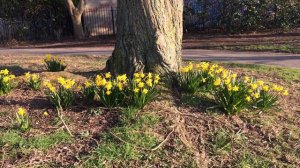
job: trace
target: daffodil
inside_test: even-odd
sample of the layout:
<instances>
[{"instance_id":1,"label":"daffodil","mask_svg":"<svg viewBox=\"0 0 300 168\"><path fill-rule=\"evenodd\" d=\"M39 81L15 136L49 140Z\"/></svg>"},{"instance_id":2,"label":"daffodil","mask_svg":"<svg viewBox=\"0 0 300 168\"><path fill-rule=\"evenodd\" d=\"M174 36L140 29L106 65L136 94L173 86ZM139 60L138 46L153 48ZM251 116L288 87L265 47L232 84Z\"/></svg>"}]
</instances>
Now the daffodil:
<instances>
[{"instance_id":1,"label":"daffodil","mask_svg":"<svg viewBox=\"0 0 300 168\"><path fill-rule=\"evenodd\" d=\"M283 93L284 96L288 96L289 94L288 90L285 90Z\"/></svg>"},{"instance_id":2,"label":"daffodil","mask_svg":"<svg viewBox=\"0 0 300 168\"><path fill-rule=\"evenodd\" d=\"M137 93L141 90L139 88L135 88L134 91L134 93Z\"/></svg>"},{"instance_id":3,"label":"daffodil","mask_svg":"<svg viewBox=\"0 0 300 168\"><path fill-rule=\"evenodd\" d=\"M4 84L5 83L9 82L10 78L7 76L6 75L3 79Z\"/></svg>"},{"instance_id":4,"label":"daffodil","mask_svg":"<svg viewBox=\"0 0 300 168\"><path fill-rule=\"evenodd\" d=\"M147 94L149 91L147 89L143 89L142 93L145 94Z\"/></svg>"},{"instance_id":5,"label":"daffodil","mask_svg":"<svg viewBox=\"0 0 300 168\"><path fill-rule=\"evenodd\" d=\"M117 82L117 86L120 92L121 91L123 90L123 85L120 81L118 84Z\"/></svg>"},{"instance_id":6,"label":"daffodil","mask_svg":"<svg viewBox=\"0 0 300 168\"><path fill-rule=\"evenodd\" d=\"M106 86L105 84L105 89L110 90L111 90L113 86L112 83L113 82L108 81L110 82L107 82Z\"/></svg>"},{"instance_id":7,"label":"daffodil","mask_svg":"<svg viewBox=\"0 0 300 168\"><path fill-rule=\"evenodd\" d=\"M261 88L266 92L270 91L269 90L269 86L267 85L265 85Z\"/></svg>"},{"instance_id":8,"label":"daffodil","mask_svg":"<svg viewBox=\"0 0 300 168\"><path fill-rule=\"evenodd\" d=\"M236 92L237 91L239 91L239 87L237 86L235 86L231 89Z\"/></svg>"},{"instance_id":9,"label":"daffodil","mask_svg":"<svg viewBox=\"0 0 300 168\"><path fill-rule=\"evenodd\" d=\"M85 87L88 88L92 86L92 83L88 81L85 82Z\"/></svg>"},{"instance_id":10,"label":"daffodil","mask_svg":"<svg viewBox=\"0 0 300 168\"><path fill-rule=\"evenodd\" d=\"M137 78L135 79L134 80L135 83L139 83L143 80L141 78Z\"/></svg>"},{"instance_id":11,"label":"daffodil","mask_svg":"<svg viewBox=\"0 0 300 168\"><path fill-rule=\"evenodd\" d=\"M150 87L154 86L153 85L153 80L152 79L148 79L146 82L146 84Z\"/></svg>"},{"instance_id":12,"label":"daffodil","mask_svg":"<svg viewBox=\"0 0 300 168\"><path fill-rule=\"evenodd\" d=\"M255 83L252 83L250 84L251 88L252 89L254 90L257 89L258 85Z\"/></svg>"},{"instance_id":13,"label":"daffodil","mask_svg":"<svg viewBox=\"0 0 300 168\"><path fill-rule=\"evenodd\" d=\"M144 73L140 73L140 78L144 78L145 76L145 74Z\"/></svg>"},{"instance_id":14,"label":"daffodil","mask_svg":"<svg viewBox=\"0 0 300 168\"><path fill-rule=\"evenodd\" d=\"M26 72L28 73L25 73L25 78L28 79L29 79L31 75L30 72Z\"/></svg>"},{"instance_id":15,"label":"daffodil","mask_svg":"<svg viewBox=\"0 0 300 168\"><path fill-rule=\"evenodd\" d=\"M140 82L139 84L138 82L138 87L141 88L142 88L146 85L145 84L144 82Z\"/></svg>"},{"instance_id":16,"label":"daffodil","mask_svg":"<svg viewBox=\"0 0 300 168\"><path fill-rule=\"evenodd\" d=\"M217 86L219 86L221 84L221 80L222 79L218 78L214 81L214 85Z\"/></svg>"},{"instance_id":17,"label":"daffodil","mask_svg":"<svg viewBox=\"0 0 300 168\"><path fill-rule=\"evenodd\" d=\"M46 117L50 115L49 114L46 110L44 113L43 111L43 115Z\"/></svg>"},{"instance_id":18,"label":"daffodil","mask_svg":"<svg viewBox=\"0 0 300 168\"><path fill-rule=\"evenodd\" d=\"M26 114L26 110L23 108L19 108L18 113L18 115L23 116Z\"/></svg>"},{"instance_id":19,"label":"daffodil","mask_svg":"<svg viewBox=\"0 0 300 168\"><path fill-rule=\"evenodd\" d=\"M109 96L110 94L111 96L111 90L107 90L105 94Z\"/></svg>"},{"instance_id":20,"label":"daffodil","mask_svg":"<svg viewBox=\"0 0 300 168\"><path fill-rule=\"evenodd\" d=\"M257 83L259 86L263 86L264 85L264 81L260 80L258 80Z\"/></svg>"},{"instance_id":21,"label":"daffodil","mask_svg":"<svg viewBox=\"0 0 300 168\"><path fill-rule=\"evenodd\" d=\"M226 85L230 84L231 83L231 79L230 78L226 78L224 82Z\"/></svg>"},{"instance_id":22,"label":"daffodil","mask_svg":"<svg viewBox=\"0 0 300 168\"><path fill-rule=\"evenodd\" d=\"M248 102L250 102L251 101L251 97L249 96L248 96L244 99Z\"/></svg>"},{"instance_id":23,"label":"daffodil","mask_svg":"<svg viewBox=\"0 0 300 168\"><path fill-rule=\"evenodd\" d=\"M0 71L0 75L8 75L9 74L9 70L5 69Z\"/></svg>"},{"instance_id":24,"label":"daffodil","mask_svg":"<svg viewBox=\"0 0 300 168\"><path fill-rule=\"evenodd\" d=\"M111 78L111 73L109 72L105 74L105 78L107 79Z\"/></svg>"},{"instance_id":25,"label":"daffodil","mask_svg":"<svg viewBox=\"0 0 300 168\"><path fill-rule=\"evenodd\" d=\"M250 77L246 76L244 78L244 83L248 83L250 81Z\"/></svg>"},{"instance_id":26,"label":"daffodil","mask_svg":"<svg viewBox=\"0 0 300 168\"><path fill-rule=\"evenodd\" d=\"M253 96L254 98L258 99L260 97L259 93L254 93Z\"/></svg>"},{"instance_id":27,"label":"daffodil","mask_svg":"<svg viewBox=\"0 0 300 168\"><path fill-rule=\"evenodd\" d=\"M134 78L139 78L139 76L140 78L139 73L134 73Z\"/></svg>"},{"instance_id":28,"label":"daffodil","mask_svg":"<svg viewBox=\"0 0 300 168\"><path fill-rule=\"evenodd\" d=\"M189 67L185 67L181 69L181 72L186 73L190 71Z\"/></svg>"},{"instance_id":29,"label":"daffodil","mask_svg":"<svg viewBox=\"0 0 300 168\"><path fill-rule=\"evenodd\" d=\"M117 76L117 80L120 81L125 82L127 80L127 76L128 75L125 74Z\"/></svg>"},{"instance_id":30,"label":"daffodil","mask_svg":"<svg viewBox=\"0 0 300 168\"><path fill-rule=\"evenodd\" d=\"M237 73L236 75L235 73L231 75L231 77L234 81L237 77Z\"/></svg>"}]
</instances>

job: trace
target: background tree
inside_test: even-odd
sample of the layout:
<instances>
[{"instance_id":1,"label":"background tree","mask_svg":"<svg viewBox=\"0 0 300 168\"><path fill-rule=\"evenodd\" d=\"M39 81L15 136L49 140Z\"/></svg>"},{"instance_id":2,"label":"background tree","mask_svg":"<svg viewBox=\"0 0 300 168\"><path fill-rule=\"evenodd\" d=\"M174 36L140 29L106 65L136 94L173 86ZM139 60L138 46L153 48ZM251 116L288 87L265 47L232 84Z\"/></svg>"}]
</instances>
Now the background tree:
<instances>
[{"instance_id":1,"label":"background tree","mask_svg":"<svg viewBox=\"0 0 300 168\"><path fill-rule=\"evenodd\" d=\"M79 0L79 3L78 1L77 6L75 6L76 2L74 4L73 0L66 0L67 7L72 19L74 34L75 38L80 39L84 38L84 35L82 23L82 15L85 9L86 4L85 0Z\"/></svg>"},{"instance_id":2,"label":"background tree","mask_svg":"<svg viewBox=\"0 0 300 168\"><path fill-rule=\"evenodd\" d=\"M118 0L117 33L117 41L115 49L112 56L107 63L107 70L116 74L125 73L132 74L137 71L171 72L179 71L181 61L181 57L183 26L183 0Z\"/></svg>"}]
</instances>

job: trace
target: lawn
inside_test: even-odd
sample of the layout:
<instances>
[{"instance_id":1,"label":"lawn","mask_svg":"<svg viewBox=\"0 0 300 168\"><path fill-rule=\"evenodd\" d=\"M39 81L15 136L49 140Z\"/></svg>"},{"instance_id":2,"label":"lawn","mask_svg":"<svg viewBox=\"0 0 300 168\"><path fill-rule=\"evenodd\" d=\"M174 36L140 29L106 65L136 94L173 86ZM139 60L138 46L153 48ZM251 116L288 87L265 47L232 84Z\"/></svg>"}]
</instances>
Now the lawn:
<instances>
[{"instance_id":1,"label":"lawn","mask_svg":"<svg viewBox=\"0 0 300 168\"><path fill-rule=\"evenodd\" d=\"M43 63L44 56L7 56L1 55L0 69L8 69L15 75L19 85L10 93L0 97L0 146L1 150L0 157L0 166L5 167L199 167L203 166L216 167L300 167L300 146L299 142L300 136L300 81L300 70L262 65L249 65L230 63L219 63L225 67L242 75L247 75L282 85L289 90L289 96L280 98L279 105L270 111L264 112L257 110L247 110L232 116L224 114L221 110L212 108L215 104L209 95L196 94L194 95L184 94L180 96L176 91L170 89L163 82L159 86L160 92L155 99L141 110L130 107L107 109L96 104L85 103L80 97L76 98L75 103L71 109L64 111L64 120L74 136L70 136L63 126L51 104L47 99L42 91L34 91L23 84L24 74L29 71L33 73L38 73L44 79L55 79L60 76L75 79L77 83L83 83L88 79L102 72L107 58L103 57L79 55L63 57L68 66L65 72L46 72ZM28 109L31 121L31 130L23 133L14 127L15 114L20 106ZM43 115L47 111L50 115Z\"/></svg>"},{"instance_id":2,"label":"lawn","mask_svg":"<svg viewBox=\"0 0 300 168\"><path fill-rule=\"evenodd\" d=\"M208 34L186 34L184 40L184 48L198 49L221 50L246 51L255 51L274 52L278 52L300 54L300 29L291 29L291 30L276 32L277 31L259 32L229 35Z\"/></svg>"}]
</instances>

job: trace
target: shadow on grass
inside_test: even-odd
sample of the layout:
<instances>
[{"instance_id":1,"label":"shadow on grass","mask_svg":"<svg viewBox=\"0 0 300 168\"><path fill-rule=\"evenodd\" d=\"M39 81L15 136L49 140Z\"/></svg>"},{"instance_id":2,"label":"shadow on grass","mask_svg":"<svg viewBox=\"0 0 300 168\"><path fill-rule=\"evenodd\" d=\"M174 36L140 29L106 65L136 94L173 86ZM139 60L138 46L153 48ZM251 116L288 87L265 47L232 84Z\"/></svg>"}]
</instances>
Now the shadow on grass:
<instances>
[{"instance_id":1,"label":"shadow on grass","mask_svg":"<svg viewBox=\"0 0 300 168\"><path fill-rule=\"evenodd\" d=\"M189 94L187 94L185 93L181 95L180 102L182 105L194 108L200 111L201 112L215 113L219 113L222 111L218 108L214 108L218 106L217 105L215 102L215 101L212 96L208 93Z\"/></svg>"},{"instance_id":2,"label":"shadow on grass","mask_svg":"<svg viewBox=\"0 0 300 168\"><path fill-rule=\"evenodd\" d=\"M105 69L101 69L103 70L94 71L80 72L81 71L75 72L69 72L73 74L82 76L88 78L92 78L99 74L102 74L106 72Z\"/></svg>"},{"instance_id":3,"label":"shadow on grass","mask_svg":"<svg viewBox=\"0 0 300 168\"><path fill-rule=\"evenodd\" d=\"M13 74L17 76L23 75L28 72L35 73L40 73L45 71L41 70L35 70L22 68L22 67L18 65L14 65L4 66L0 65L0 70L7 69L9 70L11 74Z\"/></svg>"}]
</instances>

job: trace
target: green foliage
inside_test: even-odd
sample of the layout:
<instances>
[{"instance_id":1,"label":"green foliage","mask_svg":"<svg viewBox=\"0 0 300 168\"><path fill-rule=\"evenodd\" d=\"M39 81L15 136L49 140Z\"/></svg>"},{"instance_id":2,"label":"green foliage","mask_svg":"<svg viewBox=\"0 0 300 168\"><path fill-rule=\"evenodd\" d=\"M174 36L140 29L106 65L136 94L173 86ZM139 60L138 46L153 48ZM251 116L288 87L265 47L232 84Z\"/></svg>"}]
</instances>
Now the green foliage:
<instances>
[{"instance_id":1,"label":"green foliage","mask_svg":"<svg viewBox=\"0 0 300 168\"><path fill-rule=\"evenodd\" d=\"M196 15L205 24L210 23L212 19L215 20L214 26L219 28L226 32L235 33L245 31L252 31L268 29L275 28L285 28L296 27L300 25L300 2L297 0L285 1L287 0L237 0L215 1L210 1L198 0L199 7L201 5L201 10L198 9L192 6L186 5L185 8L185 15L189 16L192 15ZM216 12L212 12L212 8Z\"/></svg>"},{"instance_id":2,"label":"green foliage","mask_svg":"<svg viewBox=\"0 0 300 168\"><path fill-rule=\"evenodd\" d=\"M262 168L267 168L272 167L269 161L267 161L262 158L248 152L243 152L245 153L242 153L241 157L236 162L234 167L241 168L257 167Z\"/></svg>"},{"instance_id":3,"label":"green foliage","mask_svg":"<svg viewBox=\"0 0 300 168\"><path fill-rule=\"evenodd\" d=\"M138 114L139 112L137 109L129 107L129 108L123 110L118 127L113 128L108 132L102 135L102 140L101 144L100 144L89 158L87 162L82 166L87 167L93 167L122 166L120 167L129 166L125 163L132 161L142 162L148 158L149 153L142 149L150 149L154 147L158 144L157 138L154 134L146 133L149 129L154 127L160 119L159 117L154 114Z\"/></svg>"},{"instance_id":4,"label":"green foliage","mask_svg":"<svg viewBox=\"0 0 300 168\"><path fill-rule=\"evenodd\" d=\"M220 80L222 79L218 78L215 80L215 89L211 90L217 102L224 110L227 114L232 115L233 115L245 109L249 106L249 102L247 99L248 92L248 88L244 83L240 81L235 79L237 77L229 76L225 79L225 80L218 85L217 84L218 80L222 81Z\"/></svg>"},{"instance_id":5,"label":"green foliage","mask_svg":"<svg viewBox=\"0 0 300 168\"><path fill-rule=\"evenodd\" d=\"M26 138L22 137L18 132L10 131L8 131L0 135L0 146L2 146L6 144L14 148L36 149L46 150L57 145L57 144L70 142L72 139L70 135L67 132L61 131L54 132L48 135L44 135Z\"/></svg>"},{"instance_id":6,"label":"green foliage","mask_svg":"<svg viewBox=\"0 0 300 168\"><path fill-rule=\"evenodd\" d=\"M178 83L180 91L187 93L194 94L199 91L208 91L211 86L209 85L209 81L213 80L209 74L209 64L204 62L201 63L196 65L196 69L194 69L194 65L191 63L186 67L182 69L182 72L181 72L176 75L176 79ZM199 71L199 68L203 70Z\"/></svg>"},{"instance_id":7,"label":"green foliage","mask_svg":"<svg viewBox=\"0 0 300 168\"><path fill-rule=\"evenodd\" d=\"M22 108L19 108L18 112L16 114L16 122L19 129L24 132L29 130L30 128L30 121L29 116L26 110Z\"/></svg>"},{"instance_id":8,"label":"green foliage","mask_svg":"<svg viewBox=\"0 0 300 168\"><path fill-rule=\"evenodd\" d=\"M37 149L46 150L57 145L57 144L70 142L72 139L72 138L67 132L63 131L59 131L52 133L48 135L39 136L31 138L30 137L27 141L27 142L28 143L23 145L29 148L32 148Z\"/></svg>"},{"instance_id":9,"label":"green foliage","mask_svg":"<svg viewBox=\"0 0 300 168\"><path fill-rule=\"evenodd\" d=\"M8 70L6 69L2 70L0 72L0 96L4 94L9 93L13 88L13 80L15 77L14 75L10 75Z\"/></svg>"},{"instance_id":10,"label":"green foliage","mask_svg":"<svg viewBox=\"0 0 300 168\"><path fill-rule=\"evenodd\" d=\"M59 59L58 56L52 57L54 56L49 55L48 54L44 60L47 70L51 72L55 72L64 71L66 68L67 67L63 60Z\"/></svg>"},{"instance_id":11,"label":"green foliage","mask_svg":"<svg viewBox=\"0 0 300 168\"><path fill-rule=\"evenodd\" d=\"M230 151L232 146L230 137L229 133L224 130L220 130L216 132L215 133L213 137L212 141L210 145L212 149L214 155L228 155Z\"/></svg>"},{"instance_id":12,"label":"green foliage","mask_svg":"<svg viewBox=\"0 0 300 168\"><path fill-rule=\"evenodd\" d=\"M130 99L130 105L134 105L133 106L141 109L142 108L154 98L157 93L156 86L159 82L160 78L159 75L155 75L155 76L151 73L149 73L146 75L142 73L136 73L135 72L134 77L131 81L128 82L130 83L129 90L127 90L127 94L129 95Z\"/></svg>"}]
</instances>

